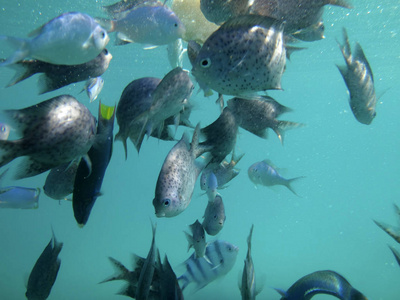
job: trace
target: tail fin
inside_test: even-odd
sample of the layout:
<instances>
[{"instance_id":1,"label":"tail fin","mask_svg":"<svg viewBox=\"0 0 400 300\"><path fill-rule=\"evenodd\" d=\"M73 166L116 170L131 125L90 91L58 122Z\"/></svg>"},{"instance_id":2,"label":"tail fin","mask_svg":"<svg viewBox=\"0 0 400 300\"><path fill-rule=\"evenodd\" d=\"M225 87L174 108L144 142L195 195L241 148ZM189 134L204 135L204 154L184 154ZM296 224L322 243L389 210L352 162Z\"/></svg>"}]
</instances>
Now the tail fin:
<instances>
[{"instance_id":1,"label":"tail fin","mask_svg":"<svg viewBox=\"0 0 400 300\"><path fill-rule=\"evenodd\" d=\"M113 265L117 272L117 274L106 279L98 283L103 283L116 280L124 280L129 282L130 278L130 272L122 263L115 259L111 257L109 257L109 259Z\"/></svg>"},{"instance_id":2,"label":"tail fin","mask_svg":"<svg viewBox=\"0 0 400 300\"><path fill-rule=\"evenodd\" d=\"M14 76L6 86L6 87L10 87L30 77L36 73L34 66L35 66L35 61L28 61L27 63L23 62L18 63L10 65L8 66L11 67L16 72ZM4 63L5 60L0 61Z\"/></svg>"},{"instance_id":3,"label":"tail fin","mask_svg":"<svg viewBox=\"0 0 400 300\"><path fill-rule=\"evenodd\" d=\"M346 8L351 9L354 7L347 1L343 0L328 0L327 3L328 4L332 5Z\"/></svg>"},{"instance_id":4,"label":"tail fin","mask_svg":"<svg viewBox=\"0 0 400 300\"><path fill-rule=\"evenodd\" d=\"M184 274L182 275L178 278L178 282L181 281L182 281L182 284L180 286L182 291L188 286L190 282L188 278Z\"/></svg>"},{"instance_id":5,"label":"tail fin","mask_svg":"<svg viewBox=\"0 0 400 300\"><path fill-rule=\"evenodd\" d=\"M115 135L115 139L113 140L117 141L115 140L120 140L123 144L125 152L125 160L127 160L127 138L122 135L121 131L120 131Z\"/></svg>"},{"instance_id":6,"label":"tail fin","mask_svg":"<svg viewBox=\"0 0 400 300\"><path fill-rule=\"evenodd\" d=\"M4 66L8 66L12 64L14 64L22 60L28 56L29 54L29 49L28 45L27 40L24 39L7 36L0 36L0 41L5 41L9 43L13 48L17 49L10 57L0 64L0 67Z\"/></svg>"},{"instance_id":7,"label":"tail fin","mask_svg":"<svg viewBox=\"0 0 400 300\"><path fill-rule=\"evenodd\" d=\"M0 140L0 167L2 167L21 155L20 152L20 145L19 145L21 140L12 141L6 140Z\"/></svg>"},{"instance_id":8,"label":"tail fin","mask_svg":"<svg viewBox=\"0 0 400 300\"><path fill-rule=\"evenodd\" d=\"M305 176L301 176L299 177L298 177L287 180L285 185L291 192L295 194L295 195L300 197L294 190L291 185L292 182L299 179L304 178L305 178Z\"/></svg>"},{"instance_id":9,"label":"tail fin","mask_svg":"<svg viewBox=\"0 0 400 300\"><path fill-rule=\"evenodd\" d=\"M293 122L287 121L278 121L278 125L276 127L272 128L278 137L281 142L282 146L283 145L284 137L284 132L287 130L300 127L304 127L305 125L306 124Z\"/></svg>"}]
</instances>

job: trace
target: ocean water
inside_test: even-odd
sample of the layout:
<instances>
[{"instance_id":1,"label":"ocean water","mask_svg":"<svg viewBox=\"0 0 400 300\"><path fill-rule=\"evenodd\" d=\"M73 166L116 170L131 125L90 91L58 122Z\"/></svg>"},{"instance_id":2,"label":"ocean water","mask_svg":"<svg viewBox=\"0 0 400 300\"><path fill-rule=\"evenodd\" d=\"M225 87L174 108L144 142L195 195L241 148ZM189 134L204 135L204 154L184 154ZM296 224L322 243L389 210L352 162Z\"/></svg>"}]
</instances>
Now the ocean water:
<instances>
[{"instance_id":1,"label":"ocean water","mask_svg":"<svg viewBox=\"0 0 400 300\"><path fill-rule=\"evenodd\" d=\"M273 288L287 289L299 278L314 271L330 269L339 272L356 288L373 300L400 300L400 269L387 245L400 246L373 223L374 219L395 225L397 221L393 211L393 203L400 205L399 171L400 127L400 3L396 0L369 1L353 0L354 10L326 6L324 17L326 38L322 41L301 44L308 49L293 54L282 80L283 91L273 91L268 94L294 111L283 115L280 119L304 123L308 126L287 131L283 147L272 130L267 140L261 139L241 129L237 142L237 152L246 154L237 166L242 171L221 193L224 200L227 218L224 228L216 238L234 243L240 249L235 266L229 274L195 293L185 293L186 299L241 299L238 284L247 250L246 241L250 228L254 224L252 252L258 284L264 287L256 299L281 299ZM122 282L97 284L115 272L107 257L112 256L131 268L131 253L146 256L151 243L151 220L157 223L156 243L163 256L165 252L178 276L185 270L181 264L190 254L183 231L197 219L201 220L208 200L197 184L191 203L185 212L171 219L156 219L152 202L157 177L166 155L175 143L150 139L144 142L139 156L132 143L128 142L128 158L126 162L122 144L116 141L112 158L103 182L102 195L96 202L87 225L82 229L77 226L70 202L58 202L41 193L38 210L0 209L0 299L24 299L27 279L33 266L50 239L52 225L58 240L65 244L60 254L62 264L49 299L124 299L116 293L124 286ZM342 41L342 27L347 28L352 47L357 40L361 44L373 70L378 101L377 116L369 127L358 123L350 111L346 86L335 64L345 64L335 39ZM145 51L142 45L113 46L114 34L108 47L114 58L104 77L105 83L100 99L109 106L117 103L124 87L132 80L147 76L162 77L170 70L165 47ZM112 0L94 1L27 0L19 1L0 0L0 34L21 37L63 12L80 11L95 16L103 16L99 6L113 4ZM37 95L37 75L10 88L4 88L15 72L9 68L1 68L0 73L0 109L14 109L26 107L61 94L70 94L89 107L97 117L98 101L90 103L85 93L79 94L84 83L78 83L44 95ZM247 176L247 169L253 162L269 159L282 168L284 177L307 176L292 185L301 197L296 196L284 187L270 189L266 187L255 188ZM208 125L218 117L219 109L215 103L216 95L206 98L195 92L191 99L195 106L191 119L194 124ZM17 181L8 180L1 184L42 188L46 174ZM0 57L7 57L11 50L1 44ZM316 296L312 299L335 299L330 296ZM192 68L186 56L183 68ZM179 128L176 138L180 137L184 130Z\"/></svg>"}]
</instances>

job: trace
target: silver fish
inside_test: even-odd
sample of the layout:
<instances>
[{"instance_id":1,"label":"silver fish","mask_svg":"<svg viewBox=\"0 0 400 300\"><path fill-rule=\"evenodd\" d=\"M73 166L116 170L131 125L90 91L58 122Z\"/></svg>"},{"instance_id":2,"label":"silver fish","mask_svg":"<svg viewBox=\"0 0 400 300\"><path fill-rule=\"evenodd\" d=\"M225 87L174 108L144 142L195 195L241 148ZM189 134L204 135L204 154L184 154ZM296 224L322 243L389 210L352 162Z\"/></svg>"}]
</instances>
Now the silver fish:
<instances>
[{"instance_id":1,"label":"silver fish","mask_svg":"<svg viewBox=\"0 0 400 300\"><path fill-rule=\"evenodd\" d=\"M168 59L170 64L172 68L181 67L182 69L183 65L183 57L186 52L187 51L183 47L182 39L177 39L177 40L173 42L168 44L167 47Z\"/></svg>"},{"instance_id":2,"label":"silver fish","mask_svg":"<svg viewBox=\"0 0 400 300\"><path fill-rule=\"evenodd\" d=\"M197 219L194 223L189 226L190 229L192 233L191 236L188 232L184 232L188 241L188 250L192 247L193 247L195 251L196 257L204 257L205 255L206 244L205 233L204 229L201 224Z\"/></svg>"},{"instance_id":3,"label":"silver fish","mask_svg":"<svg viewBox=\"0 0 400 300\"><path fill-rule=\"evenodd\" d=\"M228 100L227 104L235 116L240 127L262 138L267 139L267 131L269 127L275 132L282 144L283 144L284 135L284 131L290 129L303 126L303 124L299 123L278 120L277 117L286 112L292 111L291 109L280 104L272 98L267 96L251 99L235 98Z\"/></svg>"},{"instance_id":4,"label":"silver fish","mask_svg":"<svg viewBox=\"0 0 400 300\"><path fill-rule=\"evenodd\" d=\"M292 33L302 29L306 28L315 24L320 20L323 13L323 9L325 5L333 5L346 8L353 8L346 0L254 0L250 10L251 13L271 17L286 22L285 29L285 33Z\"/></svg>"},{"instance_id":5,"label":"silver fish","mask_svg":"<svg viewBox=\"0 0 400 300\"><path fill-rule=\"evenodd\" d=\"M202 225L207 234L214 236L219 233L222 229L224 225L226 218L224 206L221 196L217 195L213 201L208 203L203 217L204 219Z\"/></svg>"},{"instance_id":6,"label":"silver fish","mask_svg":"<svg viewBox=\"0 0 400 300\"><path fill-rule=\"evenodd\" d=\"M171 9L164 5L150 6L145 5L134 8L120 19L109 20L109 28L108 32L118 32L117 37L117 44L121 45L132 42L151 45L165 45L171 43L177 39L182 38L185 32L185 28L183 24Z\"/></svg>"},{"instance_id":7,"label":"silver fish","mask_svg":"<svg viewBox=\"0 0 400 300\"><path fill-rule=\"evenodd\" d=\"M42 102L33 106L18 110L4 110L3 114L15 123L15 128L21 132L23 138L16 140L0 141L0 148L2 152L0 156L0 167L5 165L20 156L27 156L24 162L22 162L15 178L19 179L36 175L85 155L95 141L96 129L96 120L87 108L70 95L61 95Z\"/></svg>"},{"instance_id":8,"label":"silver fish","mask_svg":"<svg viewBox=\"0 0 400 300\"><path fill-rule=\"evenodd\" d=\"M75 177L80 160L76 159L71 162L66 163L52 169L47 176L43 189L44 193L49 197L56 200L67 200L67 196L73 192L74 184Z\"/></svg>"},{"instance_id":9,"label":"silver fish","mask_svg":"<svg viewBox=\"0 0 400 300\"><path fill-rule=\"evenodd\" d=\"M109 41L109 37L106 30L101 27L93 18L86 14L75 12L69 12L58 16L30 34L33 39L24 39L6 36L0 36L0 39L9 43L17 49L12 56L0 64L0 66L5 66L16 63L28 57L54 64L67 65L75 65L85 63L95 58L106 46Z\"/></svg>"},{"instance_id":10,"label":"silver fish","mask_svg":"<svg viewBox=\"0 0 400 300\"><path fill-rule=\"evenodd\" d=\"M284 23L267 17L252 15L245 15L233 18L226 22L207 39L200 50L193 65L192 73L203 89L209 88L225 95L238 95L249 94L270 89L281 89L281 79L286 65L286 50L283 39L283 31Z\"/></svg>"},{"instance_id":11,"label":"silver fish","mask_svg":"<svg viewBox=\"0 0 400 300\"><path fill-rule=\"evenodd\" d=\"M201 187L205 189L208 199L209 202L213 202L214 201L217 194L218 184L218 180L216 176L212 170L211 170L208 172L204 173L204 169L201 176L200 182L202 182L203 176L205 176L204 183L205 184Z\"/></svg>"},{"instance_id":12,"label":"silver fish","mask_svg":"<svg viewBox=\"0 0 400 300\"><path fill-rule=\"evenodd\" d=\"M10 126L7 124L3 122L0 122L0 140L7 140L9 136L10 132Z\"/></svg>"},{"instance_id":13,"label":"silver fish","mask_svg":"<svg viewBox=\"0 0 400 300\"><path fill-rule=\"evenodd\" d=\"M292 182L299 179L304 178L304 176L302 176L290 179L286 179L282 177L274 167L272 167L270 162L266 160L259 162L257 162L250 166L248 170L248 175L251 181L256 185L272 186L277 185L282 185L287 187L293 194L298 195L293 189L291 185Z\"/></svg>"},{"instance_id":14,"label":"silver fish","mask_svg":"<svg viewBox=\"0 0 400 300\"><path fill-rule=\"evenodd\" d=\"M86 91L91 103L92 102L95 101L103 88L104 82L103 78L99 76L100 77L91 78L86 81L88 82L86 82L83 90L87 90Z\"/></svg>"},{"instance_id":15,"label":"silver fish","mask_svg":"<svg viewBox=\"0 0 400 300\"><path fill-rule=\"evenodd\" d=\"M360 123L368 125L372 122L376 115L375 107L377 101L375 93L373 74L370 66L360 45L361 44L356 43L355 52L356 53L352 54L347 33L345 29L343 29L344 43L343 45L339 44L341 51L346 62L346 66L337 66L344 79L350 94L350 107L355 117Z\"/></svg>"},{"instance_id":16,"label":"silver fish","mask_svg":"<svg viewBox=\"0 0 400 300\"><path fill-rule=\"evenodd\" d=\"M325 28L324 26L324 22L321 20L315 24L292 33L292 36L300 40L309 42L314 41L320 40L325 38L324 33Z\"/></svg>"},{"instance_id":17,"label":"silver fish","mask_svg":"<svg viewBox=\"0 0 400 300\"><path fill-rule=\"evenodd\" d=\"M108 68L112 57L111 53L105 48L97 57L89 61L89 62L77 65L57 65L37 60L25 60L8 66L16 71L15 75L6 87L12 86L38 73L44 73L39 76L38 82L39 90L39 94L41 94L56 90L70 84L82 81L102 75Z\"/></svg>"},{"instance_id":18,"label":"silver fish","mask_svg":"<svg viewBox=\"0 0 400 300\"><path fill-rule=\"evenodd\" d=\"M159 174L155 190L155 197L153 200L153 204L155 211L157 217L173 217L183 212L189 204L194 190L194 186L198 176L204 167L204 165L194 159L202 154L202 150L198 146L199 125L197 125L193 135L192 141L189 146L188 137L184 134L179 142L171 149L166 158Z\"/></svg>"},{"instance_id":19,"label":"silver fish","mask_svg":"<svg viewBox=\"0 0 400 300\"><path fill-rule=\"evenodd\" d=\"M28 209L35 209L39 207L38 200L39 202L40 188L30 188L15 186L10 186L6 187L0 187L0 208Z\"/></svg>"},{"instance_id":20,"label":"silver fish","mask_svg":"<svg viewBox=\"0 0 400 300\"><path fill-rule=\"evenodd\" d=\"M206 256L210 259L210 263L203 257L196 258L193 253L184 263L186 267L186 272L177 278L179 282L180 280L182 291L192 282L196 283L195 290L199 290L218 278L219 278L227 274L234 266L238 252L238 247L230 243L218 240L208 244L206 248Z\"/></svg>"},{"instance_id":21,"label":"silver fish","mask_svg":"<svg viewBox=\"0 0 400 300\"><path fill-rule=\"evenodd\" d=\"M26 296L28 300L47 299L55 282L61 263L61 261L58 256L63 247L63 243L57 241L53 231L52 238L36 262L31 272L28 280L27 287Z\"/></svg>"}]
</instances>

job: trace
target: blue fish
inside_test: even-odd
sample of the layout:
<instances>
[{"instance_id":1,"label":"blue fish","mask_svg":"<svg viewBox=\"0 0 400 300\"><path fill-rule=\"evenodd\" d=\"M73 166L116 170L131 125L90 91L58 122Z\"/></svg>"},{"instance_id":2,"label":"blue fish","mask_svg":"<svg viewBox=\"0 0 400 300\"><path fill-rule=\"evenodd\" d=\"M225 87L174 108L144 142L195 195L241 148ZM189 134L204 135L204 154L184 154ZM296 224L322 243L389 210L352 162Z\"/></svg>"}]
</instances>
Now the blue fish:
<instances>
[{"instance_id":1,"label":"blue fish","mask_svg":"<svg viewBox=\"0 0 400 300\"><path fill-rule=\"evenodd\" d=\"M0 208L30 209L34 209L38 208L38 204L40 192L40 188L30 188L15 186L6 187L0 188Z\"/></svg>"},{"instance_id":2,"label":"blue fish","mask_svg":"<svg viewBox=\"0 0 400 300\"><path fill-rule=\"evenodd\" d=\"M100 194L100 191L106 169L112 156L113 132L115 113L115 107L112 107L104 105L100 101L99 110L99 118L96 141L90 149L88 153L91 163L91 172L87 163L82 159L78 167L74 183L73 198L73 209L75 218L80 226L84 226L88 220L92 208L97 198Z\"/></svg>"},{"instance_id":3,"label":"blue fish","mask_svg":"<svg viewBox=\"0 0 400 300\"><path fill-rule=\"evenodd\" d=\"M91 78L87 80L82 91L85 89L90 100L90 102L92 102L97 99L97 98L101 91L104 85L104 80L100 75L99 77Z\"/></svg>"},{"instance_id":4,"label":"blue fish","mask_svg":"<svg viewBox=\"0 0 400 300\"><path fill-rule=\"evenodd\" d=\"M248 175L251 181L256 185L260 184L266 186L283 185L287 187L290 191L297 195L291 186L291 183L296 180L305 177L302 176L290 179L286 179L281 176L276 169L269 164L267 160L263 160L265 161L257 162L250 166L248 170Z\"/></svg>"},{"instance_id":5,"label":"blue fish","mask_svg":"<svg viewBox=\"0 0 400 300\"><path fill-rule=\"evenodd\" d=\"M326 270L324 271L316 271L301 278L292 285L286 292L278 289L276 289L282 296L281 300L308 300L318 294L328 294L343 300L369 300L360 292L351 286L349 282L341 275L333 271Z\"/></svg>"}]
</instances>

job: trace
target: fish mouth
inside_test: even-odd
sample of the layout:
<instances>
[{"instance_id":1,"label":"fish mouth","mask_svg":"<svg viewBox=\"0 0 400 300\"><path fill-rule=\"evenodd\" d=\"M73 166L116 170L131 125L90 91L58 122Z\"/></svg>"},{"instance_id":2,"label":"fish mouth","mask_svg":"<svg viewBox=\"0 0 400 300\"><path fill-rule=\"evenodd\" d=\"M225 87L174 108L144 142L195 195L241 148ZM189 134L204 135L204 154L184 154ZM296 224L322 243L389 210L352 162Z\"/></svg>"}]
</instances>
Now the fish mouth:
<instances>
[{"instance_id":1,"label":"fish mouth","mask_svg":"<svg viewBox=\"0 0 400 300\"><path fill-rule=\"evenodd\" d=\"M165 213L163 212L157 211L155 212L156 216L160 218L161 217L165 217Z\"/></svg>"}]
</instances>

